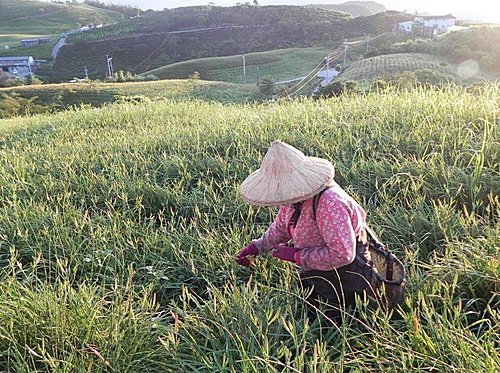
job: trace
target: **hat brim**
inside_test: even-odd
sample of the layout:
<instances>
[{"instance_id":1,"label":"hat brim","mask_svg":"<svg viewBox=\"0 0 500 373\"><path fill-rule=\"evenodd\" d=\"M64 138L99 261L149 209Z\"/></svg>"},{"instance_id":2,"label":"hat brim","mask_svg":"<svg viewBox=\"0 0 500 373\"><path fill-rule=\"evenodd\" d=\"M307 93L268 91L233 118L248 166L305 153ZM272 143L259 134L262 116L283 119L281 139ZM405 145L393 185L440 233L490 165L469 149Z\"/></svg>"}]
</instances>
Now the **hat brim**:
<instances>
[{"instance_id":1,"label":"hat brim","mask_svg":"<svg viewBox=\"0 0 500 373\"><path fill-rule=\"evenodd\" d=\"M278 178L274 177L270 177L259 169L248 176L243 182L240 187L240 192L243 199L250 204L260 206L272 206L287 205L302 201L311 198L325 188L334 179L335 169L331 162L325 159L313 157L306 157L304 162L300 164L284 177Z\"/></svg>"}]
</instances>

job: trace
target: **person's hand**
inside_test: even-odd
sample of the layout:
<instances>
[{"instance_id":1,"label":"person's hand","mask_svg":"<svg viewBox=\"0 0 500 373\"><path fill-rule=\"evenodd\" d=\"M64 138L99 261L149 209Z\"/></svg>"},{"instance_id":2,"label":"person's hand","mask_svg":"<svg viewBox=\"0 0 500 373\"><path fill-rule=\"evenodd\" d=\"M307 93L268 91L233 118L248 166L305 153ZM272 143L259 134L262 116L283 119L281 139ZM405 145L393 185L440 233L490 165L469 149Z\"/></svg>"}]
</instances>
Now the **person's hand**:
<instances>
[{"instance_id":1,"label":"person's hand","mask_svg":"<svg viewBox=\"0 0 500 373\"><path fill-rule=\"evenodd\" d=\"M241 250L237 257L236 258L236 262L240 265L248 267L248 266L252 265L253 261L254 258L259 255L259 251L255 244L251 243Z\"/></svg>"},{"instance_id":2,"label":"person's hand","mask_svg":"<svg viewBox=\"0 0 500 373\"><path fill-rule=\"evenodd\" d=\"M279 244L274 246L274 250L272 252L272 256L279 259L297 264L297 262L295 258L295 254L300 250L295 248L285 245L287 244Z\"/></svg>"}]
</instances>

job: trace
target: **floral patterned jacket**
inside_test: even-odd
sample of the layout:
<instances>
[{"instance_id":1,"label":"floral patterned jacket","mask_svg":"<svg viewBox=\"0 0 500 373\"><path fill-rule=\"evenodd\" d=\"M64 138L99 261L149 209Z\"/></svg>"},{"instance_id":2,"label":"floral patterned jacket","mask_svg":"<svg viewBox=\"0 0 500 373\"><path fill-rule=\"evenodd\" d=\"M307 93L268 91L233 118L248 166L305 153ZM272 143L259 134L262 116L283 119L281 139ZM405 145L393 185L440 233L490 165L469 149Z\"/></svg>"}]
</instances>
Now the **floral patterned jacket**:
<instances>
[{"instance_id":1,"label":"floral patterned jacket","mask_svg":"<svg viewBox=\"0 0 500 373\"><path fill-rule=\"evenodd\" d=\"M300 215L294 229L288 230L288 223L294 212L294 207L290 205L281 207L274 221L261 238L252 241L262 254L270 252L276 244L285 243L292 240L294 247L300 250L296 255L296 261L305 270L316 270L327 271L350 264L354 259L356 252L356 239L365 225L366 214L362 207L336 183L332 181L327 190L321 196L318 203L315 218L313 212L313 198L308 199L303 202Z\"/></svg>"}]
</instances>

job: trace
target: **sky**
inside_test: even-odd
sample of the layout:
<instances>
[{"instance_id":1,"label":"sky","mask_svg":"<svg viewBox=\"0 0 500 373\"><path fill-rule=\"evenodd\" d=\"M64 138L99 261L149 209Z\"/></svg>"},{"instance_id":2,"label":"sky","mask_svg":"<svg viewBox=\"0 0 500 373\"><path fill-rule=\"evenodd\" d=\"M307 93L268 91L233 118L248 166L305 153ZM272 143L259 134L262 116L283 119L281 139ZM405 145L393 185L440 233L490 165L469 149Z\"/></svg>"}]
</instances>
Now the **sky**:
<instances>
[{"instance_id":1,"label":"sky","mask_svg":"<svg viewBox=\"0 0 500 373\"><path fill-rule=\"evenodd\" d=\"M500 23L500 0L373 0L384 5L387 9L392 10L406 11L412 14L416 11L423 13L429 13L433 15L445 15L450 13L459 19L478 20ZM151 9L160 10L166 8L172 8L195 5L206 5L211 2L219 6L229 6L234 5L239 2L243 3L247 1L253 4L253 0L99 0L102 2L137 6L142 9ZM348 0L258 0L259 5L302 5L314 3L330 4L343 2Z\"/></svg>"}]
</instances>

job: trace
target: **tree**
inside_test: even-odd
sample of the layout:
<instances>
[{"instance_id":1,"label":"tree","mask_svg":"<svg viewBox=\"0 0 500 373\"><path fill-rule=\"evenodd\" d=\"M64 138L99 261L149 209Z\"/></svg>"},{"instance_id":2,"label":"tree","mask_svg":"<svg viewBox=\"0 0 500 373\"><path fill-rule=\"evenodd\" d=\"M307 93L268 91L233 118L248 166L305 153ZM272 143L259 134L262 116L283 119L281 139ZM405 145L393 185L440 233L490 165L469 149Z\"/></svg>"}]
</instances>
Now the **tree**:
<instances>
[{"instance_id":1,"label":"tree","mask_svg":"<svg viewBox=\"0 0 500 373\"><path fill-rule=\"evenodd\" d=\"M38 85L43 83L41 79L39 79L36 75L32 74L28 74L25 79L25 83L28 85Z\"/></svg>"},{"instance_id":2,"label":"tree","mask_svg":"<svg viewBox=\"0 0 500 373\"><path fill-rule=\"evenodd\" d=\"M275 86L275 82L271 76L264 76L260 81L257 86L258 86L259 92L263 94L270 95L274 93Z\"/></svg>"},{"instance_id":3,"label":"tree","mask_svg":"<svg viewBox=\"0 0 500 373\"><path fill-rule=\"evenodd\" d=\"M321 88L316 96L319 97L329 97L340 96L344 94L356 94L360 93L360 89L357 82L343 79L339 79L334 81L330 84Z\"/></svg>"}]
</instances>

